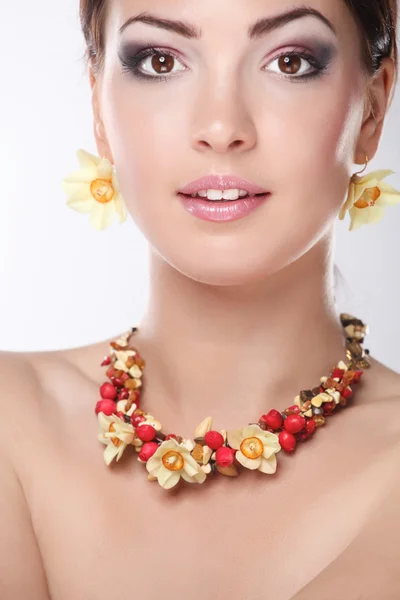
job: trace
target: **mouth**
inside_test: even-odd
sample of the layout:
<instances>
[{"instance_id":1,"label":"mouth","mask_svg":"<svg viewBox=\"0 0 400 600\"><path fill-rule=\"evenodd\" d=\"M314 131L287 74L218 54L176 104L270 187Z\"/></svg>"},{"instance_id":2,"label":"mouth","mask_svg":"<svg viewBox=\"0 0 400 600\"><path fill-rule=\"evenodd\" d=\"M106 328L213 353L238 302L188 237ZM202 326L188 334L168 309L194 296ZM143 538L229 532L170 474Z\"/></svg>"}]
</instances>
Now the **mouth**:
<instances>
[{"instance_id":1,"label":"mouth","mask_svg":"<svg viewBox=\"0 0 400 600\"><path fill-rule=\"evenodd\" d=\"M178 195L186 198L190 198L208 202L211 203L221 204L225 203L238 202L242 200L246 200L252 198L261 198L266 197L270 194L269 192L263 193L253 194L249 194L247 191L246 194L242 194L238 197L228 198L207 197L207 195L200 195L197 193L190 194L186 194L178 191Z\"/></svg>"}]
</instances>

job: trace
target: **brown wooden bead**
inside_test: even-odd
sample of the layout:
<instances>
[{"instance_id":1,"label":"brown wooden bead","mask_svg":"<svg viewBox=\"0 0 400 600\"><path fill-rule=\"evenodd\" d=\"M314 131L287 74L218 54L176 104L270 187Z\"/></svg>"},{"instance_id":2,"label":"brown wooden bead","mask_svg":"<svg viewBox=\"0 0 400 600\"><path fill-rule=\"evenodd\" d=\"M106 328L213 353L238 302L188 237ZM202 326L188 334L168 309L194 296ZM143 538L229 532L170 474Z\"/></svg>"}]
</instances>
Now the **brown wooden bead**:
<instances>
[{"instance_id":1,"label":"brown wooden bead","mask_svg":"<svg viewBox=\"0 0 400 600\"><path fill-rule=\"evenodd\" d=\"M137 388L137 383L135 379L129 379L124 383L125 388L133 390Z\"/></svg>"},{"instance_id":2,"label":"brown wooden bead","mask_svg":"<svg viewBox=\"0 0 400 600\"><path fill-rule=\"evenodd\" d=\"M195 447L191 453L192 457L200 464L202 464L203 460L203 451L204 453L203 446L200 444L196 444Z\"/></svg>"},{"instance_id":3,"label":"brown wooden bead","mask_svg":"<svg viewBox=\"0 0 400 600\"><path fill-rule=\"evenodd\" d=\"M317 428L322 426L325 425L326 420L324 416L322 415L314 415L313 419L314 419Z\"/></svg>"}]
</instances>

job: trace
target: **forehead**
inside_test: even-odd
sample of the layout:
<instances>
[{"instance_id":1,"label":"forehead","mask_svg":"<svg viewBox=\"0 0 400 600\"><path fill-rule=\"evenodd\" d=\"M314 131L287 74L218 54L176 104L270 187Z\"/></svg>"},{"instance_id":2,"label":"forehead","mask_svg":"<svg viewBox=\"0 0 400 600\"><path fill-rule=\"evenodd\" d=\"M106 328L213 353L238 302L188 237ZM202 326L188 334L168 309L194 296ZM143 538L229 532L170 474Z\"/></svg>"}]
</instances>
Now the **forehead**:
<instances>
[{"instance_id":1,"label":"forehead","mask_svg":"<svg viewBox=\"0 0 400 600\"><path fill-rule=\"evenodd\" d=\"M344 0L309 0L307 4L285 0L200 0L167 0L109 0L108 11L108 25L111 33L117 31L128 19L149 14L164 19L180 21L195 27L203 40L210 36L228 33L239 36L247 35L249 28L261 19L275 17L284 13L295 11L299 12L306 7L317 12L333 25L339 36L354 35L357 31L357 26ZM296 24L307 20L307 24L318 22L316 17L309 15L296 19ZM133 27L149 30L149 27L141 23ZM319 20L319 27L323 26L323 21Z\"/></svg>"}]
</instances>

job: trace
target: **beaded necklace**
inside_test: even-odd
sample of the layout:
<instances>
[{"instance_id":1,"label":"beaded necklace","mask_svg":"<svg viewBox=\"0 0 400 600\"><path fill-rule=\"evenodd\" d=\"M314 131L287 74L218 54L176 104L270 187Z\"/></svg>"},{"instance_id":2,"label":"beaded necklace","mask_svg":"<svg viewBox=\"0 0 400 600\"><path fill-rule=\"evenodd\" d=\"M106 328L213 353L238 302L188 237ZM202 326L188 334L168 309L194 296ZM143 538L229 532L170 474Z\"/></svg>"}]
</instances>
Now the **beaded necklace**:
<instances>
[{"instance_id":1,"label":"beaded necklace","mask_svg":"<svg viewBox=\"0 0 400 600\"><path fill-rule=\"evenodd\" d=\"M299 444L311 438L317 429L325 425L327 418L340 408L345 408L353 394L352 385L358 383L365 369L371 366L368 357L369 351L363 349L364 336L368 333L368 326L354 316L343 313L339 316L345 335L347 361L340 360L328 376L321 377L319 385L309 390L303 390L295 397L294 404L282 411L273 409L245 427L236 431L212 430L212 417L205 418L196 428L193 441L172 433L164 434L160 421L141 409L142 374L145 367L145 362L137 349L130 345L129 338L139 330L135 327L110 344L110 353L100 365L108 368L106 374L109 380L100 386L101 399L97 402L95 411L98 416L100 430L97 439L107 446L104 451L105 462L108 467L114 459L118 462L127 447L132 445L138 454L137 460L146 466L149 481L157 481L165 490L173 487L182 479L190 483L203 483L209 475L218 472L226 476L239 476L239 466L267 474L275 474L277 466L277 453L281 450L291 454Z\"/></svg>"}]
</instances>

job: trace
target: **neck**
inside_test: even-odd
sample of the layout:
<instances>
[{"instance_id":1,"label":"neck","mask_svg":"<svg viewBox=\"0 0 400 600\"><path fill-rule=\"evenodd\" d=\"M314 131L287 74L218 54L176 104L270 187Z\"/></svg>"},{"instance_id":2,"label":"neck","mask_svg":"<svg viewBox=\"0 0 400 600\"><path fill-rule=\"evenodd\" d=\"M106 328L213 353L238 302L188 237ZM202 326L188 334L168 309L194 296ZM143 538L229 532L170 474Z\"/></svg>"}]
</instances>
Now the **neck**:
<instances>
[{"instance_id":1,"label":"neck","mask_svg":"<svg viewBox=\"0 0 400 600\"><path fill-rule=\"evenodd\" d=\"M142 394L142 407L160 420L165 431L190 437L199 423L207 416L213 417L213 427L220 429L238 428L255 421L272 408L279 410L289 407L300 390L316 387L322 375L327 375L339 360L345 360L345 344L343 331L334 305L332 239L323 239L307 253L290 265L252 285L223 287L207 285L192 280L178 272L156 255L152 255L148 309L132 342L146 361Z\"/></svg>"}]
</instances>

